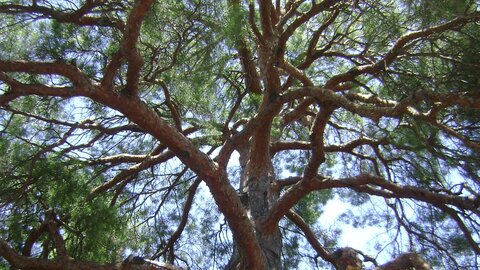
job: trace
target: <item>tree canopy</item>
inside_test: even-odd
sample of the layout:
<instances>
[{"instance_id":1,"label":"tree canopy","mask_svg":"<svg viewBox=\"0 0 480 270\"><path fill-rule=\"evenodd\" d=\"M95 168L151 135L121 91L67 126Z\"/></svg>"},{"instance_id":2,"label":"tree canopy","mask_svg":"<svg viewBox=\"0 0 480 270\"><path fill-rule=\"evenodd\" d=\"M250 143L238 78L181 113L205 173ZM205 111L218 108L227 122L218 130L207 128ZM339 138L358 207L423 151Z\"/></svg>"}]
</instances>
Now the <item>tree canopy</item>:
<instances>
[{"instance_id":1,"label":"tree canopy","mask_svg":"<svg viewBox=\"0 0 480 270\"><path fill-rule=\"evenodd\" d=\"M480 14L478 1L468 0L310 0L225 0L2 0L0 10L0 268L25 269L207 269L327 269L350 270L371 269L478 269L480 263ZM376 228L368 246L351 248L354 238L340 241L344 224L360 228ZM347 211L327 225L323 218L326 206L336 200L348 205ZM122 261L130 254L166 263L160 266L136 257Z\"/></svg>"}]
</instances>

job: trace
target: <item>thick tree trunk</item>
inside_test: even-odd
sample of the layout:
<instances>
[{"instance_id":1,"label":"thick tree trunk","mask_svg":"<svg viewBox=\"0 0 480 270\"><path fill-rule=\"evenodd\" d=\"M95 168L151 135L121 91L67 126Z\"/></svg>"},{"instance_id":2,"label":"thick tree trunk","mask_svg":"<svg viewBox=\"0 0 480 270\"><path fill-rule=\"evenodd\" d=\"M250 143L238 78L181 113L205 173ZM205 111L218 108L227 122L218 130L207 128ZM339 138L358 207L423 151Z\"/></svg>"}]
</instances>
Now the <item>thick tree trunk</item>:
<instances>
[{"instance_id":1,"label":"thick tree trunk","mask_svg":"<svg viewBox=\"0 0 480 270\"><path fill-rule=\"evenodd\" d=\"M278 229L271 233L265 233L259 230L258 227L255 227L256 231L257 240L262 250L262 256L264 260L264 265L265 269L274 270L282 270L281 261L282 241L280 232ZM251 256L248 251L241 255L236 247L234 248L234 252L226 269L248 269L244 262L246 256ZM248 211L253 214L249 217L254 225L262 217L258 215L258 219L253 216L259 213L255 211L260 210L262 204L265 206L264 198L260 197L254 198L253 196L249 196L249 205L255 205ZM256 212L255 214L251 212Z\"/></svg>"},{"instance_id":2,"label":"thick tree trunk","mask_svg":"<svg viewBox=\"0 0 480 270\"><path fill-rule=\"evenodd\" d=\"M260 178L250 177L247 181L247 185L244 189L248 196L248 201L247 210L250 218L253 224L259 224L261 220L267 213L277 195L271 190L271 182L275 179L271 176L264 176ZM280 231L277 229L272 232L265 232L259 229L258 226L255 226L256 236L260 246L262 249L266 267L268 269L272 269L281 270L281 254L282 244Z\"/></svg>"},{"instance_id":3,"label":"thick tree trunk","mask_svg":"<svg viewBox=\"0 0 480 270\"><path fill-rule=\"evenodd\" d=\"M274 270L278 270L282 269L281 262L282 238L279 230L277 229L272 232L268 232L262 231L258 225L262 219L266 216L273 204L278 198L278 192L272 184L275 179L273 167L269 154L268 148L261 149L257 143L263 141L269 126L263 126L252 141L251 144L239 150L240 154L240 161L242 169L240 184L240 192L241 200L248 214L248 217L255 228L256 238L262 250L265 269ZM245 256L250 256L253 254L242 254L235 248L234 253L226 269L247 269L243 261Z\"/></svg>"}]
</instances>

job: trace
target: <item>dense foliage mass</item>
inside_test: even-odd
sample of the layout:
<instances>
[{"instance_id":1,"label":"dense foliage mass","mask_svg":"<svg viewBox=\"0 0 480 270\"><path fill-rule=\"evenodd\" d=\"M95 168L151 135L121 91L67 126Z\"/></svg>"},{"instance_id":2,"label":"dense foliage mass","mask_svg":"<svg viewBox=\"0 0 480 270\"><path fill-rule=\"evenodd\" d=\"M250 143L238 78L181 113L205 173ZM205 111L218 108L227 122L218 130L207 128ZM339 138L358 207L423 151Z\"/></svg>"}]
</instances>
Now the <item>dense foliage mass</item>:
<instances>
[{"instance_id":1,"label":"dense foliage mass","mask_svg":"<svg viewBox=\"0 0 480 270\"><path fill-rule=\"evenodd\" d=\"M477 1L467 0L310 0L224 0L3 0L0 4L0 268L25 269L153 269L150 263L122 259L133 254L189 269L435 269L478 269L480 263L480 14ZM370 233L368 244L356 245L357 235L343 234L346 228L356 227L361 234Z\"/></svg>"}]
</instances>

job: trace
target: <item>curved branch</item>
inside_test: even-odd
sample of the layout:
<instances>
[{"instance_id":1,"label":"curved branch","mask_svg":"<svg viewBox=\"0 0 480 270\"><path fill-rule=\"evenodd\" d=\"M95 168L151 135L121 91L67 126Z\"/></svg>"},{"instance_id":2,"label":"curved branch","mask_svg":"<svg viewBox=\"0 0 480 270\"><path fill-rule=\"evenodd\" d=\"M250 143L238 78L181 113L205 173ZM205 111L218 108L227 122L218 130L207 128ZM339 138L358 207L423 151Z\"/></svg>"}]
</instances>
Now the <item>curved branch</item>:
<instances>
[{"instance_id":1,"label":"curved branch","mask_svg":"<svg viewBox=\"0 0 480 270\"><path fill-rule=\"evenodd\" d=\"M216 159L219 163L221 167L225 167L227 163L232 152L235 150L236 146L248 140L253 134L257 130L265 124L263 123L269 123L274 115L280 110L282 104L280 99L276 99L276 100L270 103L262 110L245 124L242 130L236 134L226 141L219 153Z\"/></svg>"},{"instance_id":2,"label":"curved branch","mask_svg":"<svg viewBox=\"0 0 480 270\"><path fill-rule=\"evenodd\" d=\"M142 23L151 7L156 2L153 0L136 0L133 8L128 17L126 27L123 38L120 45L120 49L112 55L112 58L105 68L104 75L101 85L109 90L113 90L113 80L124 59L128 62L127 75L127 82L126 89L124 89L125 93L135 96L139 89L140 71L143 65L143 60L137 47L137 43L140 35L140 31Z\"/></svg>"},{"instance_id":3,"label":"curved branch","mask_svg":"<svg viewBox=\"0 0 480 270\"><path fill-rule=\"evenodd\" d=\"M324 146L324 153L342 152L346 152L350 153L354 149L358 147L367 145L375 148L381 145L386 145L390 142L386 139L375 140L370 138L362 137L346 143L338 145L328 145ZM276 141L271 144L271 153L274 154L282 151L291 150L310 150L312 147L310 142L304 141Z\"/></svg>"},{"instance_id":4,"label":"curved branch","mask_svg":"<svg viewBox=\"0 0 480 270\"><path fill-rule=\"evenodd\" d=\"M137 0L132 11L130 13L127 22L126 32L123 41L122 40L121 52L126 58L128 63L127 74L127 80L126 91L130 94L134 94L138 92L140 74L140 70L143 64L143 60L137 48L137 42L139 38L142 22L146 16L151 7L155 2L155 0Z\"/></svg>"},{"instance_id":5,"label":"curved branch","mask_svg":"<svg viewBox=\"0 0 480 270\"><path fill-rule=\"evenodd\" d=\"M316 189L330 188L337 187L350 187L364 185L370 182L371 180L369 175L359 175L361 176L333 180L327 178L317 177L310 179L306 179L304 178L293 185L277 200L263 220L261 226L266 232L275 230L279 220L303 197Z\"/></svg>"},{"instance_id":6,"label":"curved branch","mask_svg":"<svg viewBox=\"0 0 480 270\"><path fill-rule=\"evenodd\" d=\"M312 129L310 133L311 149L312 155L305 168L304 174L304 178L308 179L313 177L317 175L319 166L325 161L324 141L325 129L329 119L335 108L329 107L321 106L320 110L317 114L314 121Z\"/></svg>"},{"instance_id":7,"label":"curved branch","mask_svg":"<svg viewBox=\"0 0 480 270\"><path fill-rule=\"evenodd\" d=\"M283 48L288 40L294 33L297 29L309 20L321 12L335 5L339 1L333 0L325 0L317 4L314 3L310 9L310 10L300 16L294 20L291 24L287 26L286 30L282 33L279 42L279 47ZM280 21L283 23L284 20Z\"/></svg>"},{"instance_id":8,"label":"curved branch","mask_svg":"<svg viewBox=\"0 0 480 270\"><path fill-rule=\"evenodd\" d=\"M333 264L335 264L335 260L332 256L320 243L317 238L315 234L301 216L291 210L289 210L286 214L285 216L289 218L304 234L306 239L315 250L318 254L321 257L325 260Z\"/></svg>"},{"instance_id":9,"label":"curved branch","mask_svg":"<svg viewBox=\"0 0 480 270\"><path fill-rule=\"evenodd\" d=\"M180 131L182 131L181 120L181 118L179 114L178 109L173 102L171 97L170 92L167 86L163 81L159 81L160 86L161 86L164 93L165 99L166 104L169 109L176 128Z\"/></svg>"},{"instance_id":10,"label":"curved branch","mask_svg":"<svg viewBox=\"0 0 480 270\"><path fill-rule=\"evenodd\" d=\"M312 97L318 100L322 104L327 104L332 106L341 107L346 110L364 117L369 118L376 122L383 117L390 117L397 118L403 115L409 115L415 117L420 117L428 121L430 113L421 113L412 106L424 100L426 96L432 95L438 101L448 101L447 105L464 105L468 104L470 108L479 108L480 105L472 100L463 97L461 93L455 94L451 93L446 95L436 94L421 90L415 92L400 101L384 100L368 96L358 95L344 95L337 93L331 89L319 87L302 87L298 88L294 88L289 92L281 96L282 103L286 103L307 97ZM352 101L352 96L356 97Z\"/></svg>"},{"instance_id":11,"label":"curved branch","mask_svg":"<svg viewBox=\"0 0 480 270\"><path fill-rule=\"evenodd\" d=\"M24 244L24 246L22 250L22 255L29 257L30 257L33 246L38 239L39 239L41 235L47 231L47 225L44 221L38 228L33 229L31 233L28 236Z\"/></svg>"},{"instance_id":12,"label":"curved branch","mask_svg":"<svg viewBox=\"0 0 480 270\"><path fill-rule=\"evenodd\" d=\"M440 205L452 205L462 209L469 210L479 216L480 197L474 198L475 197L458 196L447 194L442 194L412 186L403 186L389 182L380 177L366 174L362 174L354 177L336 179L332 179L319 176L309 179L304 178L293 185L286 191L272 207L269 212L261 222L261 226L267 231L271 231L275 229L280 219L302 198L306 195L315 190L319 190L335 188L350 188L362 192L387 198L407 198L425 202L437 207Z\"/></svg>"}]
</instances>

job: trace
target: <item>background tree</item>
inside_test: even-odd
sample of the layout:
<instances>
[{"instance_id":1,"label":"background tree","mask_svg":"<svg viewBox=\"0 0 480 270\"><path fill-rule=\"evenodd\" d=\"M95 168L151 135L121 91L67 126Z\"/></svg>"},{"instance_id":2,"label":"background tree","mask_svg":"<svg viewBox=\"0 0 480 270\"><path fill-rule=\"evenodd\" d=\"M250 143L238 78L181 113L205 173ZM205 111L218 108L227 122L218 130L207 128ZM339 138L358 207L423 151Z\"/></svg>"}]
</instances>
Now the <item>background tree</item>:
<instances>
[{"instance_id":1,"label":"background tree","mask_svg":"<svg viewBox=\"0 0 480 270\"><path fill-rule=\"evenodd\" d=\"M475 269L479 268L480 169L480 13L475 0L409 1L348 0L298 1L105 0L39 1L9 0L0 2L0 168L0 264L22 269L145 269L154 266L133 260L119 263L129 252L191 269L223 268L232 269L293 269L297 268L340 269ZM334 197L350 203L351 210L342 219L362 228L373 224L386 230L375 244L376 254L338 245L340 230L327 227L320 221L325 205Z\"/></svg>"}]
</instances>

